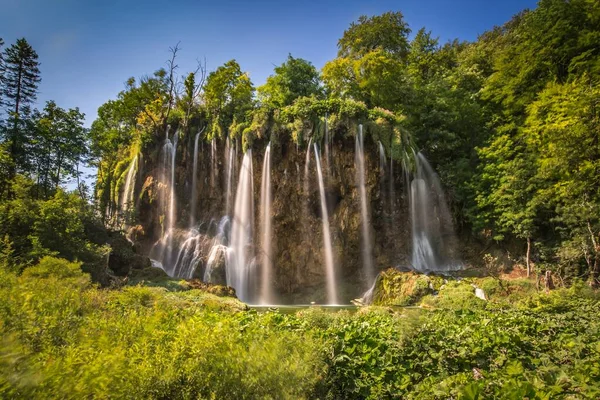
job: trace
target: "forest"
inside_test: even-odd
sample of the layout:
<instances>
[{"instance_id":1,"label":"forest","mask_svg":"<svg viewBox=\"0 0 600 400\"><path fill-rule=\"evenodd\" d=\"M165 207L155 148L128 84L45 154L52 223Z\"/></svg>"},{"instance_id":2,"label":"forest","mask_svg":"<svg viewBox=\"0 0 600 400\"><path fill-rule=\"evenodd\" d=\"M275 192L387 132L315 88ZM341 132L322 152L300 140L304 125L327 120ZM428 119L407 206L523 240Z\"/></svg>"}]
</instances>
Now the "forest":
<instances>
[{"instance_id":1,"label":"forest","mask_svg":"<svg viewBox=\"0 0 600 400\"><path fill-rule=\"evenodd\" d=\"M44 64L25 37L0 47L0 398L148 398L483 399L596 399L600 397L600 292L600 4L595 0L540 0L535 9L525 10L471 42L456 40L442 43L427 28L411 29L400 10L359 18L339 34L337 55L319 70L309 61L289 54L258 87L234 58L210 72L201 61L193 71L179 70L180 44L172 45L164 67L125 81L123 90L101 105L89 129L79 108L65 109L54 101L36 102ZM84 175L91 167L95 172L93 185Z\"/></svg>"}]
</instances>

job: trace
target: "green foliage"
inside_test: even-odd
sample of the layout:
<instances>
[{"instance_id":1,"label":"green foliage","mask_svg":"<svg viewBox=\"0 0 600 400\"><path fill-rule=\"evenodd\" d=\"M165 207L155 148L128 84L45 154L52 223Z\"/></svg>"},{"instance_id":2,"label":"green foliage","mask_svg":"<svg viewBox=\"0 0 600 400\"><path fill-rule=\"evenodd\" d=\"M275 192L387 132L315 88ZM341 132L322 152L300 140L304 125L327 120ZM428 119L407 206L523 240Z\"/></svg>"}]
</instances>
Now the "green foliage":
<instances>
[{"instance_id":1,"label":"green foliage","mask_svg":"<svg viewBox=\"0 0 600 400\"><path fill-rule=\"evenodd\" d=\"M364 16L360 16L357 22L353 22L338 42L338 57L349 58L359 58L375 50L381 50L395 58L404 59L408 52L408 42L407 37L410 31L401 12L387 12L380 15L370 17Z\"/></svg>"},{"instance_id":2,"label":"green foliage","mask_svg":"<svg viewBox=\"0 0 600 400\"><path fill-rule=\"evenodd\" d=\"M45 258L35 272L17 278L10 275L0 281L0 295L7 300L0 307L0 331L4 339L0 343L0 397L46 398L51 397L74 398L87 397L192 398L305 398L319 378L323 365L319 354L321 347L311 334L290 326L279 315L214 311L215 298L196 291L168 294L158 288L132 287L117 291L102 291L90 286L88 278L72 269L67 262ZM71 272L60 278L45 273L56 269ZM16 356L8 350L19 351Z\"/></svg>"},{"instance_id":3,"label":"green foliage","mask_svg":"<svg viewBox=\"0 0 600 400\"><path fill-rule=\"evenodd\" d=\"M351 317L332 319L326 332L334 351L327 359L329 369L319 398L405 398L409 399L460 398L565 398L574 397L595 398L600 392L598 381L600 370L594 361L599 354L598 340L600 328L594 318L600 303L580 289L536 295L528 305L501 309L477 299L483 305L470 309L452 307L448 310L428 311L412 310L401 316L382 312L364 313ZM457 284L451 289L459 299L463 297Z\"/></svg>"},{"instance_id":4,"label":"green foliage","mask_svg":"<svg viewBox=\"0 0 600 400\"><path fill-rule=\"evenodd\" d=\"M27 278L54 278L58 279L69 278L82 277L81 267L81 263L75 262L68 262L67 260L48 256L41 258L38 264L27 269L23 272L22 277Z\"/></svg>"},{"instance_id":5,"label":"green foliage","mask_svg":"<svg viewBox=\"0 0 600 400\"><path fill-rule=\"evenodd\" d=\"M473 49L482 54L491 51L484 69L489 76L484 80L481 92L485 105L494 115L490 120L493 131L489 141L477 150L481 161L474 187L476 207L469 213L477 231L489 232L496 241L512 237L534 241L534 257L546 265L557 264L562 276L569 277L584 274L588 275L592 284L596 283L600 265L599 226L596 217L600 203L598 179L598 151L597 73L600 52L589 40L599 37L598 22L600 11L598 3L585 0L570 1L544 0L533 10L519 14L503 27L487 34Z\"/></svg>"},{"instance_id":6,"label":"green foliage","mask_svg":"<svg viewBox=\"0 0 600 400\"><path fill-rule=\"evenodd\" d=\"M38 184L44 192L44 197L48 197L51 192L50 188L55 189L68 178L77 177L79 173L76 167L84 162L88 151L88 136L87 131L83 126L84 116L78 108L65 110L57 106L55 102L48 101L42 113L34 115L34 121L37 134L33 144L34 154L32 158L32 164L35 169L35 174L38 178Z\"/></svg>"},{"instance_id":7,"label":"green foliage","mask_svg":"<svg viewBox=\"0 0 600 400\"><path fill-rule=\"evenodd\" d=\"M0 104L3 108L4 113L8 116L5 129L0 130L1 137L5 143L9 143L8 149L12 162L10 171L11 179L17 171L29 171L29 158L28 149L30 142L35 136L30 129L31 106L37 98L38 85L41 81L38 58L37 54L25 38L20 38L12 45L6 48L3 53L0 74L2 78L0 82Z\"/></svg>"},{"instance_id":8,"label":"green foliage","mask_svg":"<svg viewBox=\"0 0 600 400\"><path fill-rule=\"evenodd\" d=\"M357 59L339 58L329 62L325 65L322 72L323 80L330 95L334 97L347 98L363 101L370 107L381 107L397 111L399 105L406 96L408 89L407 79L403 62L381 49L376 49Z\"/></svg>"},{"instance_id":9,"label":"green foliage","mask_svg":"<svg viewBox=\"0 0 600 400\"><path fill-rule=\"evenodd\" d=\"M209 133L207 137L211 139L215 137L222 138L226 136L230 126L246 121L248 118L248 112L252 110L253 106L253 100L254 88L247 73L242 72L241 68L235 60L230 60L222 66L218 67L216 71L211 72L208 76L204 90L204 99L206 107L211 119Z\"/></svg>"},{"instance_id":10,"label":"green foliage","mask_svg":"<svg viewBox=\"0 0 600 400\"><path fill-rule=\"evenodd\" d=\"M429 295L423 298L421 305L427 307L446 309L467 310L480 309L485 306L485 301L475 296L475 289L470 283L462 281L449 281L440 287L439 292L435 295Z\"/></svg>"},{"instance_id":11,"label":"green foliage","mask_svg":"<svg viewBox=\"0 0 600 400\"><path fill-rule=\"evenodd\" d=\"M24 265L34 262L46 255L59 255L72 261L79 260L88 263L96 263L99 256L99 244L104 242L104 238L93 238L91 234L94 230L105 230L94 216L90 205L85 203L77 193L67 193L59 187L54 196L46 200L34 198L34 186L30 180L18 175L13 183L11 190L15 198L0 203L0 237L4 238L4 251L10 253L10 259L8 263Z\"/></svg>"},{"instance_id":12,"label":"green foliage","mask_svg":"<svg viewBox=\"0 0 600 400\"><path fill-rule=\"evenodd\" d=\"M258 96L261 103L272 108L279 108L290 105L299 97L309 97L314 95L320 97L321 91L319 75L315 67L309 62L300 58L293 58L290 53L286 62L275 68L275 74L268 77L266 83L262 86L258 88Z\"/></svg>"},{"instance_id":13,"label":"green foliage","mask_svg":"<svg viewBox=\"0 0 600 400\"><path fill-rule=\"evenodd\" d=\"M596 361L600 354L600 325L595 317L600 311L599 295L582 283L547 294L522 294L506 302L485 302L473 297L469 282L450 282L440 289L435 311L414 308L396 312L372 306L353 313L342 311L334 313L308 307L294 315L268 311L264 313L245 311L245 306L235 299L218 297L201 290L170 291L155 287L131 286L118 290L100 290L92 286L77 264L47 256L20 276L0 269L0 295L5 300L0 308L0 396L7 397L45 398L50 397L215 398L323 398L327 399L436 398L567 398L573 395L591 399L600 395L600 371ZM482 280L478 283L491 291L494 281ZM516 280L510 285L521 286Z\"/></svg>"},{"instance_id":14,"label":"green foliage","mask_svg":"<svg viewBox=\"0 0 600 400\"><path fill-rule=\"evenodd\" d=\"M400 272L393 268L380 273L377 280L372 301L373 305L384 306L403 306L416 304L422 297L431 292L430 285L432 279L428 276L411 272L406 273Z\"/></svg>"}]
</instances>

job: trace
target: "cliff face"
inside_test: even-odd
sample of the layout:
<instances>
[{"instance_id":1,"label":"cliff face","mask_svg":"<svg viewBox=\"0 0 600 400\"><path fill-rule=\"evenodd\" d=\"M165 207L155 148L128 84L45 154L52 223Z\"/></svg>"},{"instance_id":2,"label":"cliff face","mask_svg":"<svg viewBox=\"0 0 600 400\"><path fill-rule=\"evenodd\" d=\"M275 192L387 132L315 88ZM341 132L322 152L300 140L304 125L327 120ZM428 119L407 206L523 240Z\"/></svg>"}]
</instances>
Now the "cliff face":
<instances>
[{"instance_id":1,"label":"cliff face","mask_svg":"<svg viewBox=\"0 0 600 400\"><path fill-rule=\"evenodd\" d=\"M287 138L272 137L271 149L272 221L272 259L275 291L281 302L322 302L325 298L325 276L320 194L317 177L314 151L311 147L308 182L305 181L306 147L298 147ZM229 159L225 141L217 140L213 144L203 141L199 144L197 170L193 171L194 134L181 137L177 146L174 175L176 229L172 234L172 260L176 259L189 234L191 214L193 173L197 173L195 225L199 238L194 276L202 277L218 230L219 221L226 215ZM321 157L340 300L346 302L361 295L373 283L366 281L363 270L360 199L355 164L355 138L349 135L338 135L330 144L328 160L324 151ZM410 227L405 190L400 169L393 165L394 175L390 174L390 157L382 170L378 144L367 135L364 142L366 195L370 215L369 228L371 240L373 264L376 271L392 266L410 264ZM167 230L168 206L163 199L171 193L161 161L162 142L145 148L135 187L136 215L131 223L130 236L143 252L155 258L156 246ZM265 141L256 140L253 144L254 221L253 246L258 254L260 224L259 213L263 156L267 145ZM231 216L243 155L240 146L233 145L232 178L229 202Z\"/></svg>"}]
</instances>

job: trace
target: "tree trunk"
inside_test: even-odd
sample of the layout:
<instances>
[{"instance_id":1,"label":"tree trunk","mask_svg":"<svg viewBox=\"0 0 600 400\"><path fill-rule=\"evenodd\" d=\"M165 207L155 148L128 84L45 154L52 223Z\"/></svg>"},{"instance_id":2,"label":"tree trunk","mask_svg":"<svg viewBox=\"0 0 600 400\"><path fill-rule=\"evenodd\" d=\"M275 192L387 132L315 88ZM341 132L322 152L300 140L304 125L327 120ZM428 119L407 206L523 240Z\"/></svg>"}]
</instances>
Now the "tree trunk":
<instances>
[{"instance_id":1,"label":"tree trunk","mask_svg":"<svg viewBox=\"0 0 600 400\"><path fill-rule=\"evenodd\" d=\"M55 184L55 190L59 190L58 189L60 182L60 177L62 162L63 157L61 153L58 158L57 167L56 177Z\"/></svg>"},{"instance_id":2,"label":"tree trunk","mask_svg":"<svg viewBox=\"0 0 600 400\"><path fill-rule=\"evenodd\" d=\"M531 271L530 265L531 247L531 239L529 236L527 239L527 246L526 261L527 277L530 277Z\"/></svg>"},{"instance_id":3,"label":"tree trunk","mask_svg":"<svg viewBox=\"0 0 600 400\"><path fill-rule=\"evenodd\" d=\"M590 278L589 284L593 289L598 288L600 271L600 260L599 262L600 254L600 249L597 249L594 264L592 269L590 272Z\"/></svg>"},{"instance_id":4,"label":"tree trunk","mask_svg":"<svg viewBox=\"0 0 600 400\"><path fill-rule=\"evenodd\" d=\"M17 153L19 149L17 137L18 135L19 111L21 99L21 83L22 79L23 69L22 63L20 63L19 68L18 75L18 79L17 90L15 98L15 106L14 119L10 149L12 158L12 162L9 171L9 180L13 180L16 176L17 160Z\"/></svg>"},{"instance_id":5,"label":"tree trunk","mask_svg":"<svg viewBox=\"0 0 600 400\"><path fill-rule=\"evenodd\" d=\"M78 191L82 200L86 200L82 188L80 180L80 175L78 165L79 167L79 162L77 162L76 165L76 173L77 185Z\"/></svg>"},{"instance_id":6,"label":"tree trunk","mask_svg":"<svg viewBox=\"0 0 600 400\"><path fill-rule=\"evenodd\" d=\"M545 289L546 293L547 293L555 288L551 273L551 271L547 270L545 274Z\"/></svg>"}]
</instances>

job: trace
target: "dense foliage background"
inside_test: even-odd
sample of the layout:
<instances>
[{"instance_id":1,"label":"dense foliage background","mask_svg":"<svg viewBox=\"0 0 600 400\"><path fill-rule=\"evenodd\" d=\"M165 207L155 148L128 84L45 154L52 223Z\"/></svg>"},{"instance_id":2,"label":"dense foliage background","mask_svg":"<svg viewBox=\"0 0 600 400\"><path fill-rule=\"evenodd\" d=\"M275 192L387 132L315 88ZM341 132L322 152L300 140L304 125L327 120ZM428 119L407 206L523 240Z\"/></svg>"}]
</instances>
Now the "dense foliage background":
<instances>
[{"instance_id":1,"label":"dense foliage background","mask_svg":"<svg viewBox=\"0 0 600 400\"><path fill-rule=\"evenodd\" d=\"M52 201L63 184L76 178L83 207L93 200L96 217L106 221L117 210L118 194L130 161L141 149L159 142L168 124L187 138L206 127L202 139L241 137L244 148L251 146L254 138L289 136L300 145L306 145L307 128L317 140L322 135L318 122L327 114L335 132L335 126L360 120L397 160L405 156L409 144L424 151L443 179L457 224L464 235L508 249L513 260L534 261L539 273L550 270L567 280L586 276L596 285L600 267L600 137L598 112L600 64L600 7L595 0L541 0L536 9L523 11L502 26L491 29L474 42L455 41L442 44L424 27L413 33L399 11L359 19L346 30L338 42L339 54L319 71L309 61L289 56L263 85L256 88L235 59L208 73L202 64L188 74L178 75L177 47L173 47L166 67L140 79L130 78L117 98L102 105L90 130L83 127L83 116L77 109L65 110L50 100L41 111L33 108L41 76L37 54L23 38L1 52L0 193L3 203L1 235L24 261L33 261L44 252L28 250L39 245L29 231L33 225L5 201L26 201ZM87 164L98 168L93 197L83 183L79 167Z\"/></svg>"}]
</instances>

